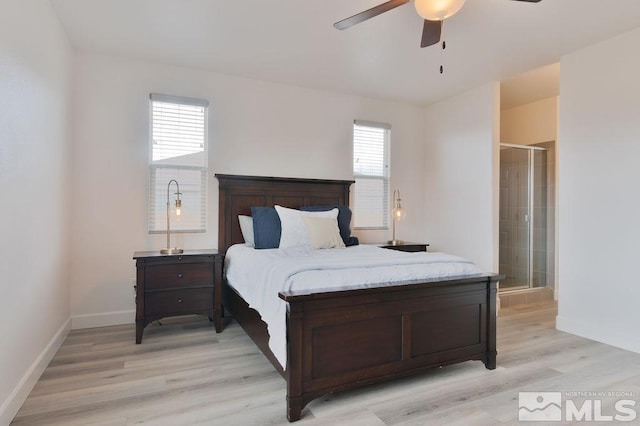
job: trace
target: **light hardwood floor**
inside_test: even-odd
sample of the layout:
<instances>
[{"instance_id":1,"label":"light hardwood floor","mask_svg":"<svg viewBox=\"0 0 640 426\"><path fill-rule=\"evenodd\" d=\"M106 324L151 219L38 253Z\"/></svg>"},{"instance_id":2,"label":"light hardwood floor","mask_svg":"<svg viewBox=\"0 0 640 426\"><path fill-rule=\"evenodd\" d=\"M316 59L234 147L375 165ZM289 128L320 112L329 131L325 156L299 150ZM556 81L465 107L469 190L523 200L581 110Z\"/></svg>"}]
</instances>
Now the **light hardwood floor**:
<instances>
[{"instance_id":1,"label":"light hardwood floor","mask_svg":"<svg viewBox=\"0 0 640 426\"><path fill-rule=\"evenodd\" d=\"M228 324L222 334L216 334L208 320L200 317L165 319L162 325L151 325L146 328L141 346L134 344L135 329L131 325L72 331L46 370L12 423L16 425L126 425L142 423L164 425L266 425L287 424L285 413L285 382L235 322ZM547 303L502 309L498 322L498 368L493 371L486 370L481 362L467 362L429 371L421 375L326 396L310 403L304 411L300 425L481 425L518 424L518 391L633 391L640 412L640 355L560 332L554 329L556 304Z\"/></svg>"}]
</instances>

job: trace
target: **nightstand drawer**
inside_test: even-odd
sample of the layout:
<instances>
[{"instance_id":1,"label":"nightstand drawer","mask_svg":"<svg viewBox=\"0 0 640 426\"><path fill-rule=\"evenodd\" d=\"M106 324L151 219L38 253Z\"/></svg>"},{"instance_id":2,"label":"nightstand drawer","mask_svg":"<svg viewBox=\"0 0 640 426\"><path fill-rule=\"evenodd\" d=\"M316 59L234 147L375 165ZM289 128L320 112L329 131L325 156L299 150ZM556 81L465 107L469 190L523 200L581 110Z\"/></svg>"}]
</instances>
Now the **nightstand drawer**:
<instances>
[{"instance_id":1,"label":"nightstand drawer","mask_svg":"<svg viewBox=\"0 0 640 426\"><path fill-rule=\"evenodd\" d=\"M169 316L194 313L208 311L212 310L213 304L213 286L200 288L159 291L146 292L145 297L145 315L152 317L159 316Z\"/></svg>"},{"instance_id":2,"label":"nightstand drawer","mask_svg":"<svg viewBox=\"0 0 640 426\"><path fill-rule=\"evenodd\" d=\"M213 255L201 255L179 254L174 255L163 255L152 257L140 257L141 260L143 260L146 266L160 265L164 264L193 263L206 263L212 261ZM138 253L148 253L146 252L135 252Z\"/></svg>"},{"instance_id":3,"label":"nightstand drawer","mask_svg":"<svg viewBox=\"0 0 640 426\"><path fill-rule=\"evenodd\" d=\"M172 264L147 266L145 270L145 280L146 290L155 290L186 287L201 285L210 285L213 281L213 263L180 263L178 264Z\"/></svg>"}]
</instances>

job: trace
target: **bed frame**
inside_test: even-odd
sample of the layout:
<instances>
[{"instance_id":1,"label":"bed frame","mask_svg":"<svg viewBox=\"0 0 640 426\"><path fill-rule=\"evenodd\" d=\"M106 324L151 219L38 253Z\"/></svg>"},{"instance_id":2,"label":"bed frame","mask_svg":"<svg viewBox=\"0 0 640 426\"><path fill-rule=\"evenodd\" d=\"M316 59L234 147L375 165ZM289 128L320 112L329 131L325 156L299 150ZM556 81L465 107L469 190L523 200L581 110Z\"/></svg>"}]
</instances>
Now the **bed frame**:
<instances>
[{"instance_id":1,"label":"bed frame","mask_svg":"<svg viewBox=\"0 0 640 426\"><path fill-rule=\"evenodd\" d=\"M481 360L489 370L496 368L496 303L497 281L502 277L496 274L479 274L474 276L406 282L399 285L364 288L345 287L324 292L292 291L278 294L280 298L288 302L287 327L287 365L284 371L269 348L267 330L259 315L225 282L223 290L223 305L243 328L287 382L287 417L289 421L299 420L302 410L311 400L326 394L417 373L429 368L471 360ZM292 208L314 205L349 205L349 188L353 181L241 176L215 174L219 181L219 250L224 253L230 245L243 242L237 216L250 213L250 206L272 206L276 204Z\"/></svg>"}]
</instances>

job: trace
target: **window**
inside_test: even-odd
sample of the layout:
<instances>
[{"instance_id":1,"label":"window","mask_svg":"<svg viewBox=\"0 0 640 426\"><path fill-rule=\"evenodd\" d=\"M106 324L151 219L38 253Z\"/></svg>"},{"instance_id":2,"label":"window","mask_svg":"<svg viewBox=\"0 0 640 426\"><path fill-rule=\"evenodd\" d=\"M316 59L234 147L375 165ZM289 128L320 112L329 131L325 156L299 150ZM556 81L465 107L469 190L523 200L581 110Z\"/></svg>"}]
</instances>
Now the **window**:
<instances>
[{"instance_id":1,"label":"window","mask_svg":"<svg viewBox=\"0 0 640 426\"><path fill-rule=\"evenodd\" d=\"M355 182L354 189L354 228L387 229L389 224L389 147L391 126L387 124L367 122L355 120L353 130L353 170Z\"/></svg>"},{"instance_id":2,"label":"window","mask_svg":"<svg viewBox=\"0 0 640 426\"><path fill-rule=\"evenodd\" d=\"M182 203L182 214L171 218L171 232L206 232L206 227L207 119L208 101L188 98L155 94L150 94L151 147L149 229L149 233L166 232L166 220L167 186L170 180L175 179L180 187ZM170 190L170 206L174 205L176 186L172 184Z\"/></svg>"}]
</instances>

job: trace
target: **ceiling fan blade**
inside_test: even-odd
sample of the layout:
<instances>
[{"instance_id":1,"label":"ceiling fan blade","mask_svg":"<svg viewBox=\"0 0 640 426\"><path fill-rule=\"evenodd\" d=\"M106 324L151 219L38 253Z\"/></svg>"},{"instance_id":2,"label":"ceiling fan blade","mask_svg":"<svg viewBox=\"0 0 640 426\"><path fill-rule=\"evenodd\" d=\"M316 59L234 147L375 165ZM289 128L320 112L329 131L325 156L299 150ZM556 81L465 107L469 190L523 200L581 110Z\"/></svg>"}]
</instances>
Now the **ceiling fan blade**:
<instances>
[{"instance_id":1,"label":"ceiling fan blade","mask_svg":"<svg viewBox=\"0 0 640 426\"><path fill-rule=\"evenodd\" d=\"M345 29L386 12L409 2L411 0L390 0L372 8L335 23L334 28L341 30Z\"/></svg>"},{"instance_id":2,"label":"ceiling fan blade","mask_svg":"<svg viewBox=\"0 0 640 426\"><path fill-rule=\"evenodd\" d=\"M542 0L512 0L514 1L529 2L533 3L537 3L541 1Z\"/></svg>"},{"instance_id":3,"label":"ceiling fan blade","mask_svg":"<svg viewBox=\"0 0 640 426\"><path fill-rule=\"evenodd\" d=\"M420 47L422 48L430 46L438 43L441 37L442 21L436 21L424 20L424 23Z\"/></svg>"}]
</instances>

